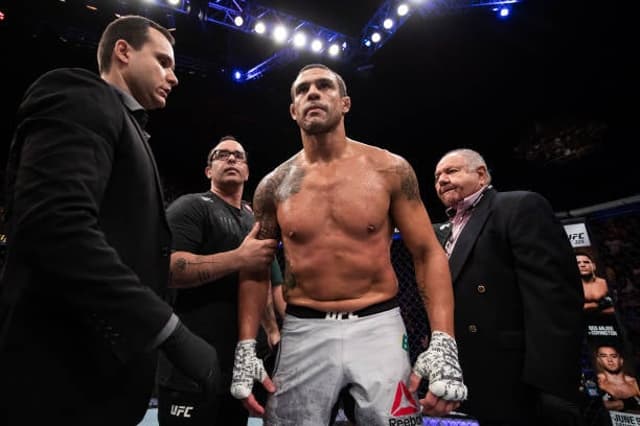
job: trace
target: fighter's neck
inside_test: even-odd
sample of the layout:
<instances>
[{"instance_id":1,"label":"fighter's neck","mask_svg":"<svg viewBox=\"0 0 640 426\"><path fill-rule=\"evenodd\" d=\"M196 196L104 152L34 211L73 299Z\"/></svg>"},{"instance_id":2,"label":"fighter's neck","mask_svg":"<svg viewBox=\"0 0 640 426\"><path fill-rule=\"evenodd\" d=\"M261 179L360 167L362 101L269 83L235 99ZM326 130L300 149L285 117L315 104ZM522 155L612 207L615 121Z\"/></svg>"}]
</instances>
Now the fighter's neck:
<instances>
[{"instance_id":1,"label":"fighter's neck","mask_svg":"<svg viewBox=\"0 0 640 426\"><path fill-rule=\"evenodd\" d=\"M338 133L333 132L315 135L303 135L302 139L304 152L307 160L311 162L322 161L327 161L342 157L347 151L351 141L346 136L344 133Z\"/></svg>"}]
</instances>

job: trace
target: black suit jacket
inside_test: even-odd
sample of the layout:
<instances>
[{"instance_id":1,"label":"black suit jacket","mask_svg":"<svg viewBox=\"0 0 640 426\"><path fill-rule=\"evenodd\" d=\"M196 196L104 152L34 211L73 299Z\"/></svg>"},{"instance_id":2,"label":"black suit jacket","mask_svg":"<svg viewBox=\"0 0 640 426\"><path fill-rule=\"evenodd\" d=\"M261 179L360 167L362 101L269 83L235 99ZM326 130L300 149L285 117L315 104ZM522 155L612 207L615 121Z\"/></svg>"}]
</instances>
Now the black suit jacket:
<instances>
[{"instance_id":1,"label":"black suit jacket","mask_svg":"<svg viewBox=\"0 0 640 426\"><path fill-rule=\"evenodd\" d=\"M61 69L45 74L28 89L18 112L18 126L12 143L7 171L8 249L0 290L0 424L7 425L55 424L76 425L137 425L144 416L153 387L156 362L155 341L173 312L162 299L168 276L170 233L165 217L158 172L144 133L132 114L130 99L91 72L78 69Z\"/></svg>"},{"instance_id":2,"label":"black suit jacket","mask_svg":"<svg viewBox=\"0 0 640 426\"><path fill-rule=\"evenodd\" d=\"M578 398L580 352L583 329L583 292L573 250L562 226L556 218L548 202L538 194L530 192L499 192L489 188L474 209L454 248L449 260L455 296L455 331L464 378L469 390L469 397L459 410L482 419L502 420L519 419L533 413L537 391L542 391L573 401ZM449 233L440 231L439 236L443 244Z\"/></svg>"}]
</instances>

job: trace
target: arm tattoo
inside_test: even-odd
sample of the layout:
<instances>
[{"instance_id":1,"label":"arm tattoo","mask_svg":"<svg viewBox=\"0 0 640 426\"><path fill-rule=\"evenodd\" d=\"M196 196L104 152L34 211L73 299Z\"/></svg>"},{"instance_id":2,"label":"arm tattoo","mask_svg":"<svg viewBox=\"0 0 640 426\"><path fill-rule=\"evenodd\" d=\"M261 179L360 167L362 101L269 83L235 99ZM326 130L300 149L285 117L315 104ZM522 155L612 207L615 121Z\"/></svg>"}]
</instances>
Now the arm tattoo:
<instances>
[{"instance_id":1,"label":"arm tattoo","mask_svg":"<svg viewBox=\"0 0 640 426\"><path fill-rule=\"evenodd\" d=\"M275 313L273 305L273 303L271 295L269 295L266 307L265 306L264 316L264 320L267 321L273 318L275 318Z\"/></svg>"},{"instance_id":2,"label":"arm tattoo","mask_svg":"<svg viewBox=\"0 0 640 426\"><path fill-rule=\"evenodd\" d=\"M205 261L201 260L195 261L190 261L183 257L180 257L175 261L171 270L171 283L175 279L180 279L180 277L187 273L195 273L197 285L205 284L220 278L225 274L218 273L212 274L208 265L218 263L214 261ZM202 257L197 256L196 259L201 259Z\"/></svg>"},{"instance_id":3,"label":"arm tattoo","mask_svg":"<svg viewBox=\"0 0 640 426\"><path fill-rule=\"evenodd\" d=\"M412 200L419 200L420 198L419 188L417 178L414 171L410 165L405 161L404 161L396 167L396 172L400 175L401 181L401 192L405 195L407 199Z\"/></svg>"},{"instance_id":4,"label":"arm tattoo","mask_svg":"<svg viewBox=\"0 0 640 426\"><path fill-rule=\"evenodd\" d=\"M279 182L272 175L268 175L265 179L262 180L255 192L253 202L255 220L260 222L260 229L257 236L258 239L262 239L277 238L278 234L278 229L276 215L276 206L274 194Z\"/></svg>"},{"instance_id":5,"label":"arm tattoo","mask_svg":"<svg viewBox=\"0 0 640 426\"><path fill-rule=\"evenodd\" d=\"M297 284L294 274L291 271L291 267L287 259L285 259L285 273L283 285L283 289L284 293L289 292L287 291L294 288L298 285Z\"/></svg>"},{"instance_id":6,"label":"arm tattoo","mask_svg":"<svg viewBox=\"0 0 640 426\"><path fill-rule=\"evenodd\" d=\"M299 192L304 174L303 169L295 165L296 156L282 164L260 182L254 196L253 204L255 219L261 223L261 227L257 237L260 239L278 238L279 230L276 216L277 204L293 194Z\"/></svg>"},{"instance_id":7,"label":"arm tattoo","mask_svg":"<svg viewBox=\"0 0 640 426\"><path fill-rule=\"evenodd\" d=\"M198 281L202 284L206 283L213 280L213 278L209 272L209 271L205 269L202 269L198 271Z\"/></svg>"},{"instance_id":8,"label":"arm tattoo","mask_svg":"<svg viewBox=\"0 0 640 426\"><path fill-rule=\"evenodd\" d=\"M423 301L425 301L427 300L427 296L426 291L424 287L420 281L417 281L417 289L420 296Z\"/></svg>"},{"instance_id":9,"label":"arm tattoo","mask_svg":"<svg viewBox=\"0 0 640 426\"><path fill-rule=\"evenodd\" d=\"M174 265L176 270L181 273L185 271L187 267L187 261L185 258L181 257L176 260Z\"/></svg>"}]
</instances>

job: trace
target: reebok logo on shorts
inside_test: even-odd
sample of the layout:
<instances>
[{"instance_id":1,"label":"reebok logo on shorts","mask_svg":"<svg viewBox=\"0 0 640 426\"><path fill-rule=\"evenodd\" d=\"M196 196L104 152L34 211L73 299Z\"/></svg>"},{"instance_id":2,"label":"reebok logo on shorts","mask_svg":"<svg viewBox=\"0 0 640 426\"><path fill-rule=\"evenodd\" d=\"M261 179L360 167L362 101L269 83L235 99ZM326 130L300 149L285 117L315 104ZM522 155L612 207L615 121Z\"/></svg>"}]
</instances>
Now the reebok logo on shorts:
<instances>
[{"instance_id":1,"label":"reebok logo on shorts","mask_svg":"<svg viewBox=\"0 0 640 426\"><path fill-rule=\"evenodd\" d=\"M396 391L392 407L390 413L395 417L418 413L418 405L411 394L406 386L403 382L399 382Z\"/></svg>"}]
</instances>

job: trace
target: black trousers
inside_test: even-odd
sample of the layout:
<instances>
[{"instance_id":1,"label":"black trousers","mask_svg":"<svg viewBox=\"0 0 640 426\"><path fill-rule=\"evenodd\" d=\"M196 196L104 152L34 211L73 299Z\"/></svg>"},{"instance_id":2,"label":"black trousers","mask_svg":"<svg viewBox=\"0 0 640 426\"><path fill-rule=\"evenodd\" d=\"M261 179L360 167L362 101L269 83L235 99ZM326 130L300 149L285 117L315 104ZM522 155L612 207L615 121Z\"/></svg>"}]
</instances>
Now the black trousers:
<instances>
[{"instance_id":1,"label":"black trousers","mask_svg":"<svg viewBox=\"0 0 640 426\"><path fill-rule=\"evenodd\" d=\"M180 391L166 387L158 386L158 422L160 426L246 426L248 421L248 412L239 400L235 398L228 392L206 400L201 393Z\"/></svg>"},{"instance_id":2,"label":"black trousers","mask_svg":"<svg viewBox=\"0 0 640 426\"><path fill-rule=\"evenodd\" d=\"M582 403L578 401L570 401L548 393L540 392L536 392L536 402L534 412L530 413L523 413L519 419L503 420L484 419L480 418L477 419L480 426L585 426L585 421L583 416Z\"/></svg>"}]
</instances>

